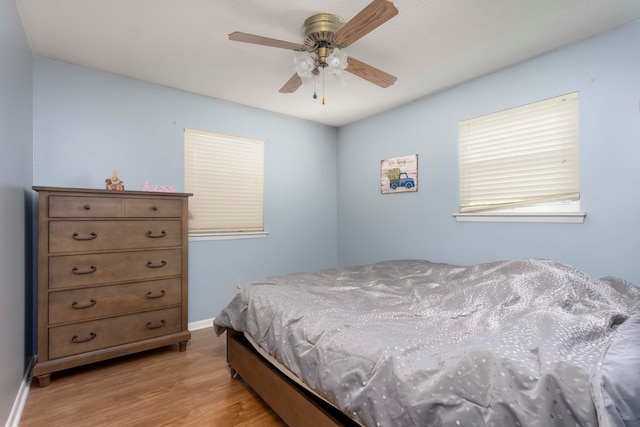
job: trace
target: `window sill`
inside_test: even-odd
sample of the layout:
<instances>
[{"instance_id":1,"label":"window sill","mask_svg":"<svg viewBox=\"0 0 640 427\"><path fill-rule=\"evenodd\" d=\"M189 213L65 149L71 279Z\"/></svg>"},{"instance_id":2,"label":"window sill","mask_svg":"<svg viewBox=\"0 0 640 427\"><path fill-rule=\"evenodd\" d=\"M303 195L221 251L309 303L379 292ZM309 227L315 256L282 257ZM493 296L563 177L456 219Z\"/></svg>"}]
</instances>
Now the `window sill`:
<instances>
[{"instance_id":1,"label":"window sill","mask_svg":"<svg viewBox=\"0 0 640 427\"><path fill-rule=\"evenodd\" d=\"M189 242L199 241L222 240L254 239L265 238L269 233L265 231L260 232L245 232L223 233L207 233L189 234Z\"/></svg>"},{"instance_id":2,"label":"window sill","mask_svg":"<svg viewBox=\"0 0 640 427\"><path fill-rule=\"evenodd\" d=\"M452 214L458 222L534 222L538 223L542 222L547 223L583 223L587 212L546 212L544 213L460 213Z\"/></svg>"}]
</instances>

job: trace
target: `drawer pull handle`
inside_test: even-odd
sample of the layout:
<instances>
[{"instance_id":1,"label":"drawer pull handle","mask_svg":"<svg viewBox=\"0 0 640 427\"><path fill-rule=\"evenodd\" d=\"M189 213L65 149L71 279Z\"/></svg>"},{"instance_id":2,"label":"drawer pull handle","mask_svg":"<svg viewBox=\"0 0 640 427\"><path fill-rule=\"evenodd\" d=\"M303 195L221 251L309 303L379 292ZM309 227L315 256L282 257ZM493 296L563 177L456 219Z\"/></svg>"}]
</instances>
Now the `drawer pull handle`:
<instances>
[{"instance_id":1,"label":"drawer pull handle","mask_svg":"<svg viewBox=\"0 0 640 427\"><path fill-rule=\"evenodd\" d=\"M94 273L97 269L98 268L94 265L90 265L90 270L84 271L79 271L79 268L76 266L75 265L72 269L72 273L78 275L82 275Z\"/></svg>"},{"instance_id":2,"label":"drawer pull handle","mask_svg":"<svg viewBox=\"0 0 640 427\"><path fill-rule=\"evenodd\" d=\"M146 323L146 327L149 329L157 329L162 327L165 326L166 322L164 319L161 319L160 322L161 323L157 325L153 325L153 322L150 321Z\"/></svg>"},{"instance_id":3,"label":"drawer pull handle","mask_svg":"<svg viewBox=\"0 0 640 427\"><path fill-rule=\"evenodd\" d=\"M155 236L151 230L150 230L148 231L147 231L146 235L151 238L161 238L166 236L166 231L164 230L162 230L160 234L156 235Z\"/></svg>"},{"instance_id":4,"label":"drawer pull handle","mask_svg":"<svg viewBox=\"0 0 640 427\"><path fill-rule=\"evenodd\" d=\"M148 291L146 295L147 297L151 299L160 298L166 295L166 292L163 288L160 292L160 295L153 295L153 293L152 291Z\"/></svg>"},{"instance_id":5,"label":"drawer pull handle","mask_svg":"<svg viewBox=\"0 0 640 427\"><path fill-rule=\"evenodd\" d=\"M159 208L157 204L155 204L152 206L152 210L156 211L160 209Z\"/></svg>"},{"instance_id":6,"label":"drawer pull handle","mask_svg":"<svg viewBox=\"0 0 640 427\"><path fill-rule=\"evenodd\" d=\"M79 339L78 335L73 335L72 340L73 343L82 343L90 341L96 338L97 334L91 330L89 338Z\"/></svg>"},{"instance_id":7,"label":"drawer pull handle","mask_svg":"<svg viewBox=\"0 0 640 427\"><path fill-rule=\"evenodd\" d=\"M86 210L90 210L90 205L88 204L86 204L82 207Z\"/></svg>"},{"instance_id":8,"label":"drawer pull handle","mask_svg":"<svg viewBox=\"0 0 640 427\"><path fill-rule=\"evenodd\" d=\"M90 308L96 305L97 303L97 301L95 299L91 298L89 304L81 306L78 301L73 301L72 306L72 308L77 309L83 309Z\"/></svg>"},{"instance_id":9,"label":"drawer pull handle","mask_svg":"<svg viewBox=\"0 0 640 427\"><path fill-rule=\"evenodd\" d=\"M152 261L148 261L148 263L146 264L148 268L159 268L163 267L167 265L167 262L163 260L161 260L161 263L157 265L154 265Z\"/></svg>"},{"instance_id":10,"label":"drawer pull handle","mask_svg":"<svg viewBox=\"0 0 640 427\"><path fill-rule=\"evenodd\" d=\"M72 236L73 239L79 241L85 241L92 240L97 238L97 234L95 232L91 232L89 237L79 237L79 233L75 232L74 232Z\"/></svg>"}]
</instances>

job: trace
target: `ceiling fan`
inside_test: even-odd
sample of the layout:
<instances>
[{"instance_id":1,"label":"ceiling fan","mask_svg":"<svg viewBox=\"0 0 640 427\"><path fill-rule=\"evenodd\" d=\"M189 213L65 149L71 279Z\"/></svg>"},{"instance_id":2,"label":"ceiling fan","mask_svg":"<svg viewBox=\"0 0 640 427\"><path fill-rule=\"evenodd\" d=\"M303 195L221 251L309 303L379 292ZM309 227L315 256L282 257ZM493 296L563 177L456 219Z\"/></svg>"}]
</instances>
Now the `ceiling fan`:
<instances>
[{"instance_id":1,"label":"ceiling fan","mask_svg":"<svg viewBox=\"0 0 640 427\"><path fill-rule=\"evenodd\" d=\"M350 20L345 23L343 19L335 15L324 13L314 15L306 19L303 25L302 32L304 39L304 44L294 43L246 33L240 32L234 32L228 35L230 40L292 50L298 52L307 52L307 57L300 59L296 59L298 71L278 90L282 93L294 93L302 84L302 74L319 75L321 70L328 67L334 69L343 69L380 87L385 88L393 84L398 78L345 54L339 50L347 47L398 14L398 10L390 0L374 0Z\"/></svg>"}]
</instances>

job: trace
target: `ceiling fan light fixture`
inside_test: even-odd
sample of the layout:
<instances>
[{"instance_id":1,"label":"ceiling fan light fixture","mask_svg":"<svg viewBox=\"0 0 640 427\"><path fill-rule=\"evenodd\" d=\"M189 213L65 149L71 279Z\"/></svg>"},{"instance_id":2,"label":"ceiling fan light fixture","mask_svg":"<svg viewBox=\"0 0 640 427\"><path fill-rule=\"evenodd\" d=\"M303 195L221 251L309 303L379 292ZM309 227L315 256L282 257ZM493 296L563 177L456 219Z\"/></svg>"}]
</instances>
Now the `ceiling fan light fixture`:
<instances>
[{"instance_id":1,"label":"ceiling fan light fixture","mask_svg":"<svg viewBox=\"0 0 640 427\"><path fill-rule=\"evenodd\" d=\"M345 51L336 48L327 58L328 69L332 74L337 75L341 75L342 71L346 69L348 60L348 55Z\"/></svg>"},{"instance_id":2,"label":"ceiling fan light fixture","mask_svg":"<svg viewBox=\"0 0 640 427\"><path fill-rule=\"evenodd\" d=\"M313 56L307 52L299 53L294 56L294 65L296 73L302 78L308 78L312 76L313 71L315 68L315 60Z\"/></svg>"}]
</instances>

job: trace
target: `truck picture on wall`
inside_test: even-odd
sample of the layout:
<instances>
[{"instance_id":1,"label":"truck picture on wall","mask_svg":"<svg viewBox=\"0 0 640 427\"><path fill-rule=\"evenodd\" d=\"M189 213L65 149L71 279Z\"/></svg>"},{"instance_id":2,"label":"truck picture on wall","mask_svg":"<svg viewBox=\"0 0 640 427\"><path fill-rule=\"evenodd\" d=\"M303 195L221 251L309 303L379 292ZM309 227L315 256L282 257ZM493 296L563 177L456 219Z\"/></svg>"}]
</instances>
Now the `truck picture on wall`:
<instances>
[{"instance_id":1,"label":"truck picture on wall","mask_svg":"<svg viewBox=\"0 0 640 427\"><path fill-rule=\"evenodd\" d=\"M413 192L417 191L418 183L417 154L412 155L387 159L381 161L381 194L388 194L406 192Z\"/></svg>"},{"instance_id":2,"label":"truck picture on wall","mask_svg":"<svg viewBox=\"0 0 640 427\"><path fill-rule=\"evenodd\" d=\"M402 171L397 168L393 168L388 173L389 181L390 181L389 185L390 189L395 190L401 187L408 189L415 187L415 181L413 178L409 177L407 173Z\"/></svg>"}]
</instances>

